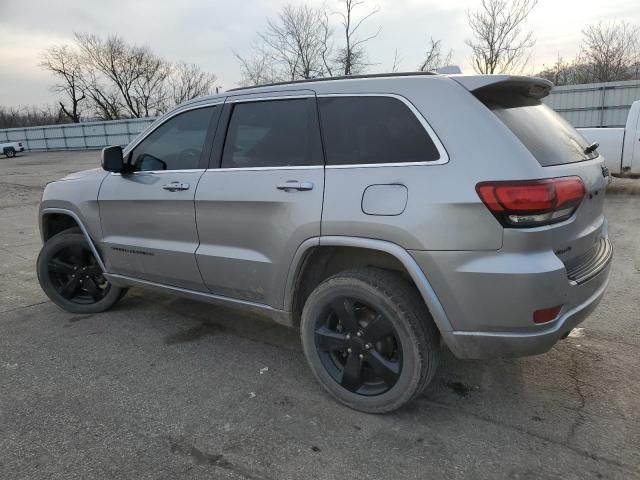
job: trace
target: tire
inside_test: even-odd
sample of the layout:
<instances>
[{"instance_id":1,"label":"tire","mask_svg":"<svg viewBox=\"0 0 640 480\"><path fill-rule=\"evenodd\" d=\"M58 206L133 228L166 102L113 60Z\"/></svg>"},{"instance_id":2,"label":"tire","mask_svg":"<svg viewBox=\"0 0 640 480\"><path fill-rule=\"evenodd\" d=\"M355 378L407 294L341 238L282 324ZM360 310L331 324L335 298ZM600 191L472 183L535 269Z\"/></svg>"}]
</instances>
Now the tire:
<instances>
[{"instance_id":1,"label":"tire","mask_svg":"<svg viewBox=\"0 0 640 480\"><path fill-rule=\"evenodd\" d=\"M12 158L16 156L16 153L14 148L10 147L4 150L4 152L7 157L8 158Z\"/></svg>"},{"instance_id":2,"label":"tire","mask_svg":"<svg viewBox=\"0 0 640 480\"><path fill-rule=\"evenodd\" d=\"M100 268L83 234L77 229L70 229L55 235L44 244L37 259L37 273L39 282L46 295L57 305L68 312L86 314L96 313L106 311L119 301L126 293L127 289L120 288L110 284L103 276Z\"/></svg>"},{"instance_id":3,"label":"tire","mask_svg":"<svg viewBox=\"0 0 640 480\"><path fill-rule=\"evenodd\" d=\"M337 274L324 281L311 293L303 308L301 324L301 337L304 352L313 374L332 397L349 407L366 413L383 413L395 410L420 395L436 374L439 356L439 333L427 308L416 289L398 274L375 268L360 268ZM354 324L357 331L354 339ZM349 320L343 323L343 317Z\"/></svg>"}]
</instances>

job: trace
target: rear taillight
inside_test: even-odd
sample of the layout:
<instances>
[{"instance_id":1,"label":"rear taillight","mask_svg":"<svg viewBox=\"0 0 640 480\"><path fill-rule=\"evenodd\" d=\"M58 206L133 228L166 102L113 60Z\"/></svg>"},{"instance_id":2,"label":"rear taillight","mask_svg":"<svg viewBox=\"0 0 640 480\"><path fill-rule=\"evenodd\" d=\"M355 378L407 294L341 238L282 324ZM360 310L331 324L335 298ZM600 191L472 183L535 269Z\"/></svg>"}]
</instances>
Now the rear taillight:
<instances>
[{"instance_id":1,"label":"rear taillight","mask_svg":"<svg viewBox=\"0 0 640 480\"><path fill-rule=\"evenodd\" d=\"M483 182L476 185L476 190L481 199L504 227L519 228L539 226L560 222L566 220L575 212L585 195L585 187L580 177L572 176L529 181L509 181Z\"/></svg>"}]
</instances>

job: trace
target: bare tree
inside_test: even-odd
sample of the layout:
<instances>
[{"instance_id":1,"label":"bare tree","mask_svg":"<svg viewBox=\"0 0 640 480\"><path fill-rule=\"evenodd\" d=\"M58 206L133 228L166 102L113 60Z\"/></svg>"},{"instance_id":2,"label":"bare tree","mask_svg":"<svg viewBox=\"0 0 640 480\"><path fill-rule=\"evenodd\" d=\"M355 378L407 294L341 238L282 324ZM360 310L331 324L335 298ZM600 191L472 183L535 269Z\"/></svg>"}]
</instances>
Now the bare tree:
<instances>
[{"instance_id":1,"label":"bare tree","mask_svg":"<svg viewBox=\"0 0 640 480\"><path fill-rule=\"evenodd\" d=\"M196 64L189 64L185 62L179 62L173 66L169 79L169 85L171 93L171 99L175 105L177 105L194 98L210 94L217 79L216 75L205 72Z\"/></svg>"},{"instance_id":2,"label":"bare tree","mask_svg":"<svg viewBox=\"0 0 640 480\"><path fill-rule=\"evenodd\" d=\"M606 82L636 78L640 72L640 30L626 21L611 23L600 23L589 26L583 30L583 42L577 63L584 65L590 82Z\"/></svg>"},{"instance_id":3,"label":"bare tree","mask_svg":"<svg viewBox=\"0 0 640 480\"><path fill-rule=\"evenodd\" d=\"M91 85L98 93L98 97L112 96L111 92L103 94L99 79L100 75L104 76L115 88L119 94L122 105L128 112L130 116L140 117L133 95L133 86L140 74L138 68L139 56L129 50L123 39L117 36L112 36L103 41L98 35L77 33L75 35L76 42L83 55L83 60L90 71Z\"/></svg>"},{"instance_id":4,"label":"bare tree","mask_svg":"<svg viewBox=\"0 0 640 480\"><path fill-rule=\"evenodd\" d=\"M239 54L234 52L236 58L240 65L242 79L240 83L243 86L253 86L270 83L274 83L279 81L284 80L279 74L276 69L271 56L257 49L251 57L244 57Z\"/></svg>"},{"instance_id":5,"label":"bare tree","mask_svg":"<svg viewBox=\"0 0 640 480\"><path fill-rule=\"evenodd\" d=\"M85 103L86 96L81 82L82 66L80 60L76 51L70 45L62 45L48 48L44 52L41 59L40 66L54 74L58 81L52 87L53 92L63 93L68 100L69 106L65 105L65 101L59 101L60 109L71 121L76 123L80 122L81 110L82 104Z\"/></svg>"},{"instance_id":6,"label":"bare tree","mask_svg":"<svg viewBox=\"0 0 640 480\"><path fill-rule=\"evenodd\" d=\"M399 71L400 65L402 59L399 55L397 47L394 51L394 56L391 71L391 73L395 73Z\"/></svg>"},{"instance_id":7,"label":"bare tree","mask_svg":"<svg viewBox=\"0 0 640 480\"><path fill-rule=\"evenodd\" d=\"M121 107L132 117L142 117L162 112L166 107L166 98L165 81L169 72L167 64L161 59L155 56L148 47L143 47L127 44L120 36L112 36L104 40L93 34L76 34L75 38L88 70L90 70L91 87L102 91L94 99L98 98L102 101L113 97L113 91L103 92L104 88L100 88L100 76L106 79L115 89L119 97Z\"/></svg>"},{"instance_id":8,"label":"bare tree","mask_svg":"<svg viewBox=\"0 0 640 480\"><path fill-rule=\"evenodd\" d=\"M374 34L363 37L359 36L359 30L365 21L380 11L377 6L359 19L354 18L354 11L365 3L365 0L340 0L344 10L336 13L341 17L341 23L344 36L344 46L337 50L336 62L342 74L346 76L361 73L369 65L365 48L365 44L369 41L378 36L381 30L381 26Z\"/></svg>"},{"instance_id":9,"label":"bare tree","mask_svg":"<svg viewBox=\"0 0 640 480\"><path fill-rule=\"evenodd\" d=\"M467 11L468 21L474 37L465 43L472 49L472 63L476 72L487 74L521 71L529 60L529 52L535 43L532 32L523 30L524 25L533 8L537 5L538 0L482 0L481 8L473 12Z\"/></svg>"},{"instance_id":10,"label":"bare tree","mask_svg":"<svg viewBox=\"0 0 640 480\"><path fill-rule=\"evenodd\" d=\"M276 20L269 20L266 31L258 35L264 44L263 50L266 55L272 59L276 66L282 70L285 77L291 80L315 78L321 76L325 73L325 68L323 58L326 54L327 26L325 22L326 18L322 10L313 8L307 5L294 6L290 4L284 7Z\"/></svg>"},{"instance_id":11,"label":"bare tree","mask_svg":"<svg viewBox=\"0 0 640 480\"><path fill-rule=\"evenodd\" d=\"M322 36L321 43L321 56L326 75L330 77L334 76L331 56L332 56L334 49L332 37L333 36L333 32L329 24L329 17L326 11L322 11L322 15L321 32Z\"/></svg>"},{"instance_id":12,"label":"bare tree","mask_svg":"<svg viewBox=\"0 0 640 480\"><path fill-rule=\"evenodd\" d=\"M441 40L435 40L430 38L425 55L424 60L417 66L418 71L432 71L450 64L453 54L452 49L445 53L442 52Z\"/></svg>"},{"instance_id":13,"label":"bare tree","mask_svg":"<svg viewBox=\"0 0 640 480\"><path fill-rule=\"evenodd\" d=\"M242 76L241 85L256 85L274 81L283 81L339 75L350 75L362 72L369 65L366 53L365 44L379 34L380 28L372 35L362 36L360 31L364 22L379 11L377 7L359 18L354 13L366 0L340 0L342 10L332 13L340 17L343 43L338 49L334 49L333 30L330 24L330 16L325 8L313 8L305 4L298 6L286 5L276 19L268 20L266 30L258 35L258 42L252 47L253 53L247 56L234 53L240 65Z\"/></svg>"},{"instance_id":14,"label":"bare tree","mask_svg":"<svg viewBox=\"0 0 640 480\"><path fill-rule=\"evenodd\" d=\"M121 37L113 36L103 39L96 35L77 33L75 37L75 45L65 45L44 50L41 66L54 74L59 81L53 87L55 91L65 93L72 103L68 109L65 102L60 102L61 112L74 121L79 121L81 107L99 118L107 120L125 117L143 117L161 114L173 106L195 97L209 93L216 79L215 75L203 71L196 65L183 62L172 64L159 57L146 46L139 46L126 43Z\"/></svg>"},{"instance_id":15,"label":"bare tree","mask_svg":"<svg viewBox=\"0 0 640 480\"><path fill-rule=\"evenodd\" d=\"M42 108L33 106L31 107L20 107L20 108L0 106L0 128L9 128L26 127L59 124L69 122L62 110L56 106L47 106Z\"/></svg>"},{"instance_id":16,"label":"bare tree","mask_svg":"<svg viewBox=\"0 0 640 480\"><path fill-rule=\"evenodd\" d=\"M171 73L172 66L156 56L148 49L143 49L140 59L139 70L139 75L133 85L133 98L136 104L136 112L141 117L145 117L158 115L169 109L171 105L169 99L169 91L167 83Z\"/></svg>"},{"instance_id":17,"label":"bare tree","mask_svg":"<svg viewBox=\"0 0 640 480\"><path fill-rule=\"evenodd\" d=\"M618 23L600 23L589 26L583 30L583 39L579 53L573 61L566 61L560 57L552 66L543 69L537 75L550 80L556 85L568 85L575 84L640 79L640 51L639 28L622 21Z\"/></svg>"},{"instance_id":18,"label":"bare tree","mask_svg":"<svg viewBox=\"0 0 640 480\"><path fill-rule=\"evenodd\" d=\"M94 69L90 67L84 67L81 73L80 80L82 87L88 98L92 106L94 115L99 118L105 120L110 120L122 118L125 116L118 91L110 85L102 80Z\"/></svg>"},{"instance_id":19,"label":"bare tree","mask_svg":"<svg viewBox=\"0 0 640 480\"><path fill-rule=\"evenodd\" d=\"M559 55L556 61L553 65L546 67L543 64L543 70L536 74L536 76L547 79L556 85L567 85L572 83L574 64L565 60Z\"/></svg>"}]
</instances>

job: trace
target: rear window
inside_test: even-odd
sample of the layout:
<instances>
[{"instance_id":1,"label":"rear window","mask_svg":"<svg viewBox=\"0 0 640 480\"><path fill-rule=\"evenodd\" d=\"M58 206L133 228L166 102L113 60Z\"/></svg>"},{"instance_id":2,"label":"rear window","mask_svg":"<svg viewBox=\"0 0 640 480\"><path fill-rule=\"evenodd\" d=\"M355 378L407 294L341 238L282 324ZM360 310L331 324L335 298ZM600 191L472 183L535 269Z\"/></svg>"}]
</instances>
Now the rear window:
<instances>
[{"instance_id":1,"label":"rear window","mask_svg":"<svg viewBox=\"0 0 640 480\"><path fill-rule=\"evenodd\" d=\"M597 151L589 154L584 153L585 148L590 145L574 128L552 109L543 104L510 107L509 108L493 105L487 105L498 117L519 139L538 161L543 166L551 166L578 162L593 159L598 156Z\"/></svg>"}]
</instances>

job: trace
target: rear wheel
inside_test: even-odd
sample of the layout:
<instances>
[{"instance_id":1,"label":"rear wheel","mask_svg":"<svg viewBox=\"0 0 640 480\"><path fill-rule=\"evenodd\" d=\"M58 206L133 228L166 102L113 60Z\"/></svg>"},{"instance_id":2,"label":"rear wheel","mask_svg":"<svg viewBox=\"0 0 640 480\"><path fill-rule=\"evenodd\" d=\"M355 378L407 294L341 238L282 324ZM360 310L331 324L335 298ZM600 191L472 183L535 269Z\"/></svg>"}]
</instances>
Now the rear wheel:
<instances>
[{"instance_id":1,"label":"rear wheel","mask_svg":"<svg viewBox=\"0 0 640 480\"><path fill-rule=\"evenodd\" d=\"M49 239L42 248L37 261L37 271L40 284L43 290L52 301L65 310L74 313L95 313L104 311L110 308L125 295L126 290L112 285L104 278L103 273L92 252L83 234L74 229L63 232Z\"/></svg>"},{"instance_id":2,"label":"rear wheel","mask_svg":"<svg viewBox=\"0 0 640 480\"><path fill-rule=\"evenodd\" d=\"M327 391L337 400L354 409L372 413L381 413L395 410L421 393L434 376L438 361L439 335L426 307L415 288L398 275L384 270L365 268L341 273L326 280L313 291L306 303L302 313L301 332L304 351L313 373Z\"/></svg>"}]
</instances>

